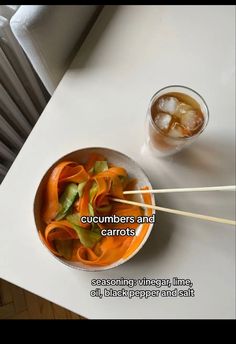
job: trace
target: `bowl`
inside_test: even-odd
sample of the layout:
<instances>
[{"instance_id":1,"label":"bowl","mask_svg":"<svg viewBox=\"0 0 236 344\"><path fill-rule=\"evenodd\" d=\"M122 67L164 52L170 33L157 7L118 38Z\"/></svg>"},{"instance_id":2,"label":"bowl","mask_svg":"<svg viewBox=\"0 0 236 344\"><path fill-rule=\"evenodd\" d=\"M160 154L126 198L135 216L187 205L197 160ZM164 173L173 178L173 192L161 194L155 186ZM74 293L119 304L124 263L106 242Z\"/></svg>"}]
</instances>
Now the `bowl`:
<instances>
[{"instance_id":1,"label":"bowl","mask_svg":"<svg viewBox=\"0 0 236 344\"><path fill-rule=\"evenodd\" d=\"M98 153L103 155L107 158L108 162L125 168L129 176L129 177L137 179L137 189L146 186L153 188L146 174L136 162L126 155L117 151L108 148L92 147L81 149L72 152L58 159L47 171L43 177L37 189L34 200L34 216L37 232L38 233L41 228L45 226L45 225L41 216L41 211L43 199L43 195L48 178L54 167L60 162L68 160L74 161L82 164L86 162L91 153ZM96 271L105 270L117 267L120 265L125 263L138 253L148 239L154 224L149 224L148 229L143 239L137 248L126 258L122 258L109 265L103 266L94 266L86 265L80 262L72 262L60 257L55 256L46 246L38 235L45 248L60 262L70 267L86 271ZM135 195L135 201L142 202L142 195ZM151 198L151 204L155 206L155 199L152 193ZM136 230L137 234L141 225L140 225ZM153 209L152 215L156 212ZM146 215L146 208L145 213Z\"/></svg>"}]
</instances>

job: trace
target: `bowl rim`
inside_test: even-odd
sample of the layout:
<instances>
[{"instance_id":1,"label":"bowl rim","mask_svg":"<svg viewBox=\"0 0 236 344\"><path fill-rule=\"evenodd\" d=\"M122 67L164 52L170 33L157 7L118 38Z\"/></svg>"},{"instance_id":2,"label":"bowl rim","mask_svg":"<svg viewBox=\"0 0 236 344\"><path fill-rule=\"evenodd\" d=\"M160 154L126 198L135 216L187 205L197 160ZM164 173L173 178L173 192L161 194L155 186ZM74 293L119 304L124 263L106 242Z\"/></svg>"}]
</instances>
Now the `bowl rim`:
<instances>
[{"instance_id":1,"label":"bowl rim","mask_svg":"<svg viewBox=\"0 0 236 344\"><path fill-rule=\"evenodd\" d=\"M37 236L40 240L43 245L46 249L46 251L50 253L56 260L73 269L82 271L91 272L98 272L112 269L117 267L127 262L139 252L142 248L146 242L150 235L155 223L150 223L147 231L141 243L125 260L123 257L109 265L101 266L98 270L98 267L94 266L89 266L89 269L86 268L85 263L83 268L83 266L78 266L71 264L65 259L57 256L51 252L40 237L38 227L36 221L35 211L36 205L37 195L40 189L41 184L46 178L47 174L52 170L55 165L64 160L70 155L74 154L80 151L93 150L104 150L114 152L119 155L124 157L126 159L130 160L143 174L148 181L152 188L152 185L148 177L142 167L133 159L127 155L121 152L114 149L105 147L92 146L90 147L86 147L77 149L70 152L64 155L55 161L45 172L41 178L34 194L33 208L33 212L34 222L37 234ZM155 206L155 198L153 194L151 194L151 204ZM152 215L157 213L153 208Z\"/></svg>"}]
</instances>

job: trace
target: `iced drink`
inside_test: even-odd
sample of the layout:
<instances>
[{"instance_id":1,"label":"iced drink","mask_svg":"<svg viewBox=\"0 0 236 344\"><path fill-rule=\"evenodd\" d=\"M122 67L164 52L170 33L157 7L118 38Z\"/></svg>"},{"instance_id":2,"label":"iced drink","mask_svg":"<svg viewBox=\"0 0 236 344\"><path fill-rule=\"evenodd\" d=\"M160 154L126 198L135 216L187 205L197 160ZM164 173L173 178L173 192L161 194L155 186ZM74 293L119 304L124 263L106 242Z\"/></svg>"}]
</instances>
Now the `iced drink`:
<instances>
[{"instance_id":1,"label":"iced drink","mask_svg":"<svg viewBox=\"0 0 236 344\"><path fill-rule=\"evenodd\" d=\"M149 107L147 119L147 142L152 151L158 156L163 156L170 155L179 151L185 146L189 145L204 129L208 121L208 109L206 104L202 97L194 91L183 86L171 86L163 89L156 93L152 99Z\"/></svg>"}]
</instances>

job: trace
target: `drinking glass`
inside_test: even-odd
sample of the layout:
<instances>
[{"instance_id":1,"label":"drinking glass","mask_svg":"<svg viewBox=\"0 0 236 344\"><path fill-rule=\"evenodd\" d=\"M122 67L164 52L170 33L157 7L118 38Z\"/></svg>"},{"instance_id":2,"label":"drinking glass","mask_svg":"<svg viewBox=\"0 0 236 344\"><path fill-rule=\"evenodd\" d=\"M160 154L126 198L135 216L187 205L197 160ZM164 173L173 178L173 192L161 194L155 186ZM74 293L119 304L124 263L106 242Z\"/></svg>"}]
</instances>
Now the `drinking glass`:
<instances>
[{"instance_id":1,"label":"drinking glass","mask_svg":"<svg viewBox=\"0 0 236 344\"><path fill-rule=\"evenodd\" d=\"M171 155L176 153L193 143L205 129L207 125L209 118L209 112L208 107L205 101L201 95L192 89L188 87L179 85L171 85L173 86L168 86L161 89L155 93L150 102L149 105L146 118L146 140L145 144L148 149L154 156L159 157L163 157ZM181 94L191 101L193 104L197 104L203 116L203 123L199 130L195 132L190 136L182 137L173 137L159 128L157 124L154 122L153 113L152 115L153 106L159 97L168 95L173 96L176 92L176 95Z\"/></svg>"}]
</instances>

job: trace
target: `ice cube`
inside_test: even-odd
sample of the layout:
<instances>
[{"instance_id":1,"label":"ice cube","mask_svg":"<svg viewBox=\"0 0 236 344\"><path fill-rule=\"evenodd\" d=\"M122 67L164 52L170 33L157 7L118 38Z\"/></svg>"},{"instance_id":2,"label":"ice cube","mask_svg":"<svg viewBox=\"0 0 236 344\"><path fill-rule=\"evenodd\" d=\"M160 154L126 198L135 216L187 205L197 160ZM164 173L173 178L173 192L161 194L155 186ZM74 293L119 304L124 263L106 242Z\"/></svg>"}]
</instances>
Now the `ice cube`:
<instances>
[{"instance_id":1,"label":"ice cube","mask_svg":"<svg viewBox=\"0 0 236 344\"><path fill-rule=\"evenodd\" d=\"M157 116L156 116L154 121L157 126L162 130L168 130L170 123L172 119L172 116L170 114L166 113L158 113Z\"/></svg>"},{"instance_id":2,"label":"ice cube","mask_svg":"<svg viewBox=\"0 0 236 344\"><path fill-rule=\"evenodd\" d=\"M182 125L188 130L193 131L199 128L199 127L202 123L202 117L198 115L196 111L194 110L188 110L188 111L182 114L180 120Z\"/></svg>"},{"instance_id":3,"label":"ice cube","mask_svg":"<svg viewBox=\"0 0 236 344\"><path fill-rule=\"evenodd\" d=\"M175 138L180 138L188 136L186 135L186 131L179 123L175 122L176 123L173 123L168 133L169 136Z\"/></svg>"},{"instance_id":4,"label":"ice cube","mask_svg":"<svg viewBox=\"0 0 236 344\"><path fill-rule=\"evenodd\" d=\"M174 114L176 111L177 107L179 103L178 99L174 97L161 97L158 101L158 110L171 114Z\"/></svg>"},{"instance_id":5,"label":"ice cube","mask_svg":"<svg viewBox=\"0 0 236 344\"><path fill-rule=\"evenodd\" d=\"M179 103L177 107L176 112L178 115L181 115L187 112L188 111L192 110L192 107L190 105L183 103Z\"/></svg>"}]
</instances>

